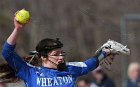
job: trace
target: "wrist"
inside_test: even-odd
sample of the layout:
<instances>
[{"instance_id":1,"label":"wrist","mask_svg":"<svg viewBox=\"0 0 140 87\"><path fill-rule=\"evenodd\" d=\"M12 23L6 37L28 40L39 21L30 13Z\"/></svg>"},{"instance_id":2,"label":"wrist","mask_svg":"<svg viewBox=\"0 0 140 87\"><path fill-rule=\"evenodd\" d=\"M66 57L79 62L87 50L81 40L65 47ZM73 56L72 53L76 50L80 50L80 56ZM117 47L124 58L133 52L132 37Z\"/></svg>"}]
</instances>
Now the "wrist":
<instances>
[{"instance_id":1,"label":"wrist","mask_svg":"<svg viewBox=\"0 0 140 87\"><path fill-rule=\"evenodd\" d=\"M22 28L15 27L14 30L20 31L21 29Z\"/></svg>"},{"instance_id":2,"label":"wrist","mask_svg":"<svg viewBox=\"0 0 140 87\"><path fill-rule=\"evenodd\" d=\"M99 63L102 59L106 58L107 54L105 51L101 51L99 55L97 57L99 61Z\"/></svg>"}]
</instances>

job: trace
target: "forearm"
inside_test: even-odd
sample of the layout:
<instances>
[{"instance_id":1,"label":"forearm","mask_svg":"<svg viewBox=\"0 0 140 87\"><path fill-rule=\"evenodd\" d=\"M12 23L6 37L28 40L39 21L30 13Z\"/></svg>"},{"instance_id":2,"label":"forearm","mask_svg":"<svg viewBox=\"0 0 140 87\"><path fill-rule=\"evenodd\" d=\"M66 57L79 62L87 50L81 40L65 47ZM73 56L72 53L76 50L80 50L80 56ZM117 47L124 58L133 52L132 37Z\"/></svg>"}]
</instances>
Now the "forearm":
<instances>
[{"instance_id":1,"label":"forearm","mask_svg":"<svg viewBox=\"0 0 140 87\"><path fill-rule=\"evenodd\" d=\"M19 35L21 31L21 29L19 29L15 28L9 37L8 36L7 43L11 45L15 45L16 42Z\"/></svg>"},{"instance_id":2,"label":"forearm","mask_svg":"<svg viewBox=\"0 0 140 87\"><path fill-rule=\"evenodd\" d=\"M72 69L76 71L74 72L79 76L86 74L91 71L98 67L99 63L99 61L96 57L92 57L87 60L83 62L76 62L72 64L71 62L70 64L71 66L75 66L76 67Z\"/></svg>"},{"instance_id":3,"label":"forearm","mask_svg":"<svg viewBox=\"0 0 140 87\"><path fill-rule=\"evenodd\" d=\"M92 57L87 60L83 62L87 65L88 72L94 70L97 66L98 68L99 62L98 58L94 57Z\"/></svg>"},{"instance_id":4,"label":"forearm","mask_svg":"<svg viewBox=\"0 0 140 87\"><path fill-rule=\"evenodd\" d=\"M91 71L98 67L99 63L101 60L101 59L105 58L107 54L105 54L107 53L103 51L97 56L92 57L85 61L84 62L87 66L87 72Z\"/></svg>"}]
</instances>

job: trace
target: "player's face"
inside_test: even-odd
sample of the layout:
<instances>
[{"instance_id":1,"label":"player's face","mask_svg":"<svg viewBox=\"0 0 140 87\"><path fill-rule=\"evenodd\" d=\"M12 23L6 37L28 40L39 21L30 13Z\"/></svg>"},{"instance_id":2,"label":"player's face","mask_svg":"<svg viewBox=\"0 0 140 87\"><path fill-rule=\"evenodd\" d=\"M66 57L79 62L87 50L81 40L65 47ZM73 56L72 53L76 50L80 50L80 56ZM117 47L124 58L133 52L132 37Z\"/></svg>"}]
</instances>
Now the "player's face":
<instances>
[{"instance_id":1,"label":"player's face","mask_svg":"<svg viewBox=\"0 0 140 87\"><path fill-rule=\"evenodd\" d=\"M64 60L65 52L62 52L64 51L60 48L56 49L55 49L48 53L48 59L57 64L60 62L63 62Z\"/></svg>"}]
</instances>

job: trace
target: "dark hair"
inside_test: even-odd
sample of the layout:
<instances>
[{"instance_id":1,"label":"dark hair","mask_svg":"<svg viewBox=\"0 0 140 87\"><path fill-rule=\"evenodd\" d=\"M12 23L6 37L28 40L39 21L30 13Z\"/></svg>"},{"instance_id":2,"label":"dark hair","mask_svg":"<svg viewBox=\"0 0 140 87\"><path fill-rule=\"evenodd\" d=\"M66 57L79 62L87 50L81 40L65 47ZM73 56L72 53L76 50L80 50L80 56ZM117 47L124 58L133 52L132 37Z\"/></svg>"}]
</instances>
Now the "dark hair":
<instances>
[{"instance_id":1,"label":"dark hair","mask_svg":"<svg viewBox=\"0 0 140 87\"><path fill-rule=\"evenodd\" d=\"M14 70L8 65L10 64L4 63L2 64L0 64L0 82L6 82L4 83L10 82L14 82L18 80L18 79L15 75Z\"/></svg>"},{"instance_id":2,"label":"dark hair","mask_svg":"<svg viewBox=\"0 0 140 87\"><path fill-rule=\"evenodd\" d=\"M63 45L59 40L59 38L53 39L46 38L46 39L41 40L36 47L36 50L38 53L39 58L41 56L47 56L48 52L49 52L55 49L63 47Z\"/></svg>"}]
</instances>

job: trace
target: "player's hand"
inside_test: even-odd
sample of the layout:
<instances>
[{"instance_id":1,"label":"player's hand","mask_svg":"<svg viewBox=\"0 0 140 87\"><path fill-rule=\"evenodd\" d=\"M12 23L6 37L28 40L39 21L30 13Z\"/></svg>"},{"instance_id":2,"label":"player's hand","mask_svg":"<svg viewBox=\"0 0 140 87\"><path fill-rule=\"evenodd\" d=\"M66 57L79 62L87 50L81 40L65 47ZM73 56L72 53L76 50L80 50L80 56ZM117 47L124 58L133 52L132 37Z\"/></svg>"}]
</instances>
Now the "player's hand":
<instances>
[{"instance_id":1,"label":"player's hand","mask_svg":"<svg viewBox=\"0 0 140 87\"><path fill-rule=\"evenodd\" d=\"M24 28L22 27L26 24L20 24L15 18L14 16L14 23L15 29L19 29Z\"/></svg>"},{"instance_id":2,"label":"player's hand","mask_svg":"<svg viewBox=\"0 0 140 87\"><path fill-rule=\"evenodd\" d=\"M104 51L105 51L107 56L112 56L119 55L119 52L112 52L108 47L107 49L106 47L101 50Z\"/></svg>"}]
</instances>

